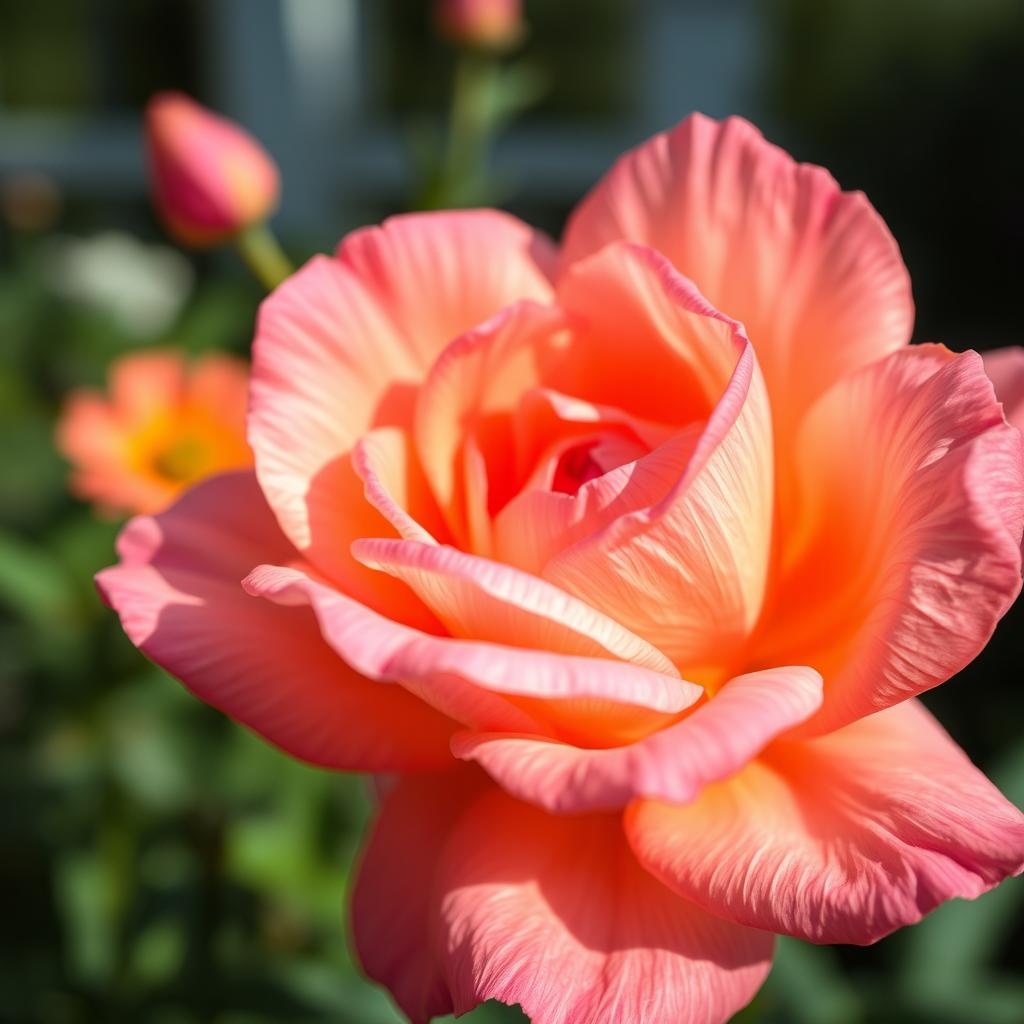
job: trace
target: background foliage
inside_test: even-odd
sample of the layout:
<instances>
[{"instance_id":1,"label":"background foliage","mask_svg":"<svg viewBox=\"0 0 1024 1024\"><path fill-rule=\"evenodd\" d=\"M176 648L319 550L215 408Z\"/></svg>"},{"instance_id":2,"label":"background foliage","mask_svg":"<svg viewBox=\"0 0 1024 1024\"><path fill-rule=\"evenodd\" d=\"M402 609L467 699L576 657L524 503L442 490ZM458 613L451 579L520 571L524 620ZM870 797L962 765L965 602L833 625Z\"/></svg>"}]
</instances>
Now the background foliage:
<instances>
[{"instance_id":1,"label":"background foliage","mask_svg":"<svg viewBox=\"0 0 1024 1024\"><path fill-rule=\"evenodd\" d=\"M385 994L361 980L348 955L343 906L368 802L362 783L297 765L201 704L136 653L94 593L90 576L111 561L115 528L69 498L51 434L62 397L71 386L102 383L109 361L129 349L158 344L246 351L259 294L225 257L179 258L155 246L162 238L141 196L96 200L62 184L8 173L0 185L0 737L0 881L4 898L0 959L0 1021L52 1023L126 1020L166 1024L326 1020L378 1024L398 1020ZM1024 223L1023 17L1019 3L900 0L780 0L756 7L761 69L751 105L793 151L828 166L847 187L864 187L893 228L910 266L920 313L916 338L968 348L1021 342L1018 305ZM768 983L744 1021L842 1024L879 1021L1014 1024L1024 1019L1024 886L1015 879L977 902L946 905L921 924L868 949L817 948L785 940ZM0 110L55 108L79 117L111 98L134 114L152 89L176 85L204 95L192 54L203 42L196 4L38 1L0 5ZM527 123L568 116L592 126L633 116L627 89L634 69L616 46L631 3L534 3L523 96L546 93ZM1022 608L1016 608L978 662L927 700L952 733L1018 804L1024 803L1024 696L1020 687ZM431 36L422 3L384 3L382 46L398 57L383 94L414 140L436 123L452 58ZM538 199L506 182L500 198L557 233L567 204ZM482 1007L473 1023L522 1019L515 1009ZM363 220L389 212L368 196ZM752 4L734 3L738 17L755 18ZM680 94L674 106L681 117L693 102Z\"/></svg>"}]
</instances>

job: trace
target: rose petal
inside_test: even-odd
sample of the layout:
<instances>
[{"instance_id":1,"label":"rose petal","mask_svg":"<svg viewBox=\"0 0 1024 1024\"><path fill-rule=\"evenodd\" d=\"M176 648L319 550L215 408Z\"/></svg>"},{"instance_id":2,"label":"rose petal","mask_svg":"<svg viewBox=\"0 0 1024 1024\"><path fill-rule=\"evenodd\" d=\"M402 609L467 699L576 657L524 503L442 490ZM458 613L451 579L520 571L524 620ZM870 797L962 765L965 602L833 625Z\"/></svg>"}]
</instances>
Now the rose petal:
<instances>
[{"instance_id":1,"label":"rose petal","mask_svg":"<svg viewBox=\"0 0 1024 1024\"><path fill-rule=\"evenodd\" d=\"M825 169L795 162L742 118L731 118L719 123L695 113L672 130L656 136L622 158L575 211L566 233L561 265L566 268L612 241L624 239L648 245L665 254L715 306L743 323L757 352L771 398L779 457L785 459L792 430L811 401L842 375L902 346L909 340L913 315L908 276L894 240L862 193L843 193Z\"/></svg>"},{"instance_id":2,"label":"rose petal","mask_svg":"<svg viewBox=\"0 0 1024 1024\"><path fill-rule=\"evenodd\" d=\"M120 564L98 574L97 582L104 599L119 612L127 636L148 656L182 680L193 693L301 759L338 769L408 770L449 764L448 739L453 724L398 687L367 681L347 666L321 639L314 616L305 608L280 608L248 596L239 581L261 558L293 559L296 554L280 532L251 472L221 475L198 486L160 516L134 518L123 531L119 543Z\"/></svg>"},{"instance_id":3,"label":"rose petal","mask_svg":"<svg viewBox=\"0 0 1024 1024\"><path fill-rule=\"evenodd\" d=\"M922 706L912 700L813 741L779 743L737 777L708 788L687 808L641 800L627 813L627 835L641 862L673 889L712 912L744 924L820 942L870 943L919 918L951 897L974 898L1024 866L1024 817L988 782Z\"/></svg>"},{"instance_id":4,"label":"rose petal","mask_svg":"<svg viewBox=\"0 0 1024 1024\"><path fill-rule=\"evenodd\" d=\"M739 771L773 739L809 716L821 703L821 679L814 671L799 666L758 672L732 679L710 702L701 705L683 720L630 745L601 750L587 750L539 737L461 733L453 737L452 750L457 757L478 762L507 792L556 814L616 809L641 796L686 803L694 799L703 787Z\"/></svg>"},{"instance_id":5,"label":"rose petal","mask_svg":"<svg viewBox=\"0 0 1024 1024\"><path fill-rule=\"evenodd\" d=\"M389 220L381 227L355 232L342 243L337 258L316 257L274 291L261 308L255 342L249 432L260 482L287 536L323 570L347 584L353 571L347 543L338 543L338 526L344 527L350 483L345 459L360 436L374 426L410 426L414 391L445 343L519 298L549 299L551 291L544 268L551 260L550 243L513 218L493 211L407 215Z\"/></svg>"},{"instance_id":6,"label":"rose petal","mask_svg":"<svg viewBox=\"0 0 1024 1024\"><path fill-rule=\"evenodd\" d=\"M739 325L710 307L704 298L657 253L642 246L616 243L571 269L560 284L558 298L571 319L572 329L565 337L560 359L550 359L541 375L549 393L563 392L594 410L609 409L604 421L634 425L660 446L649 455L583 484L575 495L529 490L516 497L496 517L494 540L501 557L538 573L556 553L629 513L655 505L680 480L693 453L700 430L723 395L747 344ZM765 410L762 449L770 454L770 434ZM629 358L623 359L623 341L628 338ZM654 433L649 428L652 420L661 428Z\"/></svg>"},{"instance_id":7,"label":"rose petal","mask_svg":"<svg viewBox=\"0 0 1024 1024\"><path fill-rule=\"evenodd\" d=\"M1024 430L1024 347L1013 346L982 353L985 371L994 385L997 400L1002 403L1005 415L1008 421L1019 429Z\"/></svg>"},{"instance_id":8,"label":"rose petal","mask_svg":"<svg viewBox=\"0 0 1024 1024\"><path fill-rule=\"evenodd\" d=\"M737 324L712 311L687 282L649 250L619 248L632 279L644 281L644 295L671 294L681 307L693 309L704 330L724 328L729 334L717 344L694 345L684 350L707 369L708 380L717 381L723 369L722 350L731 352L732 373L688 461L678 466L669 489L650 506L627 510L549 560L540 574L603 611L662 650L688 677L704 683L701 674L710 668L717 682L728 677L730 665L722 665L724 651L738 654L760 611L771 550L772 506L772 448L769 412L763 382L752 350Z\"/></svg>"},{"instance_id":9,"label":"rose petal","mask_svg":"<svg viewBox=\"0 0 1024 1024\"><path fill-rule=\"evenodd\" d=\"M654 506L669 493L686 471L702 433L702 425L694 424L673 434L653 451L634 461L619 466L581 485L575 495L540 489L525 489L503 508L494 521L493 537L496 558L538 575L553 558L576 542L594 534L621 516Z\"/></svg>"},{"instance_id":10,"label":"rose petal","mask_svg":"<svg viewBox=\"0 0 1024 1024\"><path fill-rule=\"evenodd\" d=\"M354 555L365 564L401 579L431 608L453 636L549 652L628 661L666 675L679 677L676 669L657 649L604 615L544 580L510 567L451 548L408 541L362 540L355 543Z\"/></svg>"},{"instance_id":11,"label":"rose petal","mask_svg":"<svg viewBox=\"0 0 1024 1024\"><path fill-rule=\"evenodd\" d=\"M822 711L804 726L807 735L825 732L942 683L975 657L1020 589L1020 545L1024 504L1024 472L1020 432L1006 424L976 352L956 356L937 346L918 347L895 354L843 380L820 401L806 421L796 454L802 496L800 518L786 523L780 579L750 654L755 664L799 662L817 668L826 682Z\"/></svg>"},{"instance_id":12,"label":"rose petal","mask_svg":"<svg viewBox=\"0 0 1024 1024\"><path fill-rule=\"evenodd\" d=\"M439 896L436 890L437 867L452 829L481 785L476 773L461 771L439 775L402 777L384 797L359 860L351 904L352 925L357 954L366 974L388 988L401 1010L416 1024L427 1024L433 1017L452 1013L453 1007L434 943Z\"/></svg>"},{"instance_id":13,"label":"rose petal","mask_svg":"<svg viewBox=\"0 0 1024 1024\"><path fill-rule=\"evenodd\" d=\"M706 419L722 394L746 341L741 325L712 306L691 280L681 275L664 256L647 246L618 242L568 268L558 283L557 302L572 317L573 329L564 357L545 374L546 385L586 400L615 407L635 416L681 426Z\"/></svg>"},{"instance_id":14,"label":"rose petal","mask_svg":"<svg viewBox=\"0 0 1024 1024\"><path fill-rule=\"evenodd\" d=\"M696 690L679 680L630 663L505 646L493 643L430 636L388 620L296 568L263 565L244 582L250 592L284 604L311 604L326 640L353 669L370 678L398 682L443 712L478 730L547 733L553 728L546 718L559 715L559 701L606 701L649 709L660 724L692 703Z\"/></svg>"},{"instance_id":15,"label":"rose petal","mask_svg":"<svg viewBox=\"0 0 1024 1024\"><path fill-rule=\"evenodd\" d=\"M616 817L555 818L492 790L474 802L456 826L440 860L436 884L441 901L436 943L457 1015L490 998L521 1006L535 1024L670 1024L725 1021L750 999L769 971L773 935L736 927L674 896L638 867L629 851Z\"/></svg>"},{"instance_id":16,"label":"rose petal","mask_svg":"<svg viewBox=\"0 0 1024 1024\"><path fill-rule=\"evenodd\" d=\"M368 503L405 539L436 544L435 536L447 537L446 527L426 484L408 432L397 427L383 427L369 432L356 443L352 458L353 468L364 484L364 495ZM413 509L426 526L411 514Z\"/></svg>"}]
</instances>

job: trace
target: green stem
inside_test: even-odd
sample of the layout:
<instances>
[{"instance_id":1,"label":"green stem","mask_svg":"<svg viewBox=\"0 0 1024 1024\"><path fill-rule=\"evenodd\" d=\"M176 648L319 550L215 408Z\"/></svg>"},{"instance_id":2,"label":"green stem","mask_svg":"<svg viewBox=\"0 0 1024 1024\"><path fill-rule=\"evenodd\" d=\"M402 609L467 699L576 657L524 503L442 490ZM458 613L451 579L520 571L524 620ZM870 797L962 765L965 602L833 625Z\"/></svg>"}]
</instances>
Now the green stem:
<instances>
[{"instance_id":1,"label":"green stem","mask_svg":"<svg viewBox=\"0 0 1024 1024\"><path fill-rule=\"evenodd\" d=\"M237 250L256 278L270 291L293 273L295 268L275 237L264 222L249 227L240 232L234 239Z\"/></svg>"},{"instance_id":2,"label":"green stem","mask_svg":"<svg viewBox=\"0 0 1024 1024\"><path fill-rule=\"evenodd\" d=\"M472 51L464 51L458 57L454 79L447 145L443 169L443 192L447 201L474 201L484 176L486 158L495 127L492 112L496 78L500 70L498 63L492 56Z\"/></svg>"}]
</instances>

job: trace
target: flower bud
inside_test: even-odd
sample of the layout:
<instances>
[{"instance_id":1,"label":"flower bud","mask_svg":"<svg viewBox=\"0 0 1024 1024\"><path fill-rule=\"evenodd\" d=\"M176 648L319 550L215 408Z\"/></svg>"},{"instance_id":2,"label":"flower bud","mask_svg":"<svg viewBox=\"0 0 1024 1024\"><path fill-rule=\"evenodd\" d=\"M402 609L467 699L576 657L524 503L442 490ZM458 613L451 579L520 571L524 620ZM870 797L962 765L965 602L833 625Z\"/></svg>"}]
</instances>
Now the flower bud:
<instances>
[{"instance_id":1,"label":"flower bud","mask_svg":"<svg viewBox=\"0 0 1024 1024\"><path fill-rule=\"evenodd\" d=\"M211 112L184 94L168 91L153 96L146 109L146 140L151 189L154 203L170 234L182 244L202 248L223 242L250 225L263 221L277 206L279 191L278 169L261 145L238 125Z\"/></svg>"},{"instance_id":2,"label":"flower bud","mask_svg":"<svg viewBox=\"0 0 1024 1024\"><path fill-rule=\"evenodd\" d=\"M435 15L439 31L458 44L482 49L503 50L513 45L521 38L524 29L521 6L521 0L437 0Z\"/></svg>"}]
</instances>

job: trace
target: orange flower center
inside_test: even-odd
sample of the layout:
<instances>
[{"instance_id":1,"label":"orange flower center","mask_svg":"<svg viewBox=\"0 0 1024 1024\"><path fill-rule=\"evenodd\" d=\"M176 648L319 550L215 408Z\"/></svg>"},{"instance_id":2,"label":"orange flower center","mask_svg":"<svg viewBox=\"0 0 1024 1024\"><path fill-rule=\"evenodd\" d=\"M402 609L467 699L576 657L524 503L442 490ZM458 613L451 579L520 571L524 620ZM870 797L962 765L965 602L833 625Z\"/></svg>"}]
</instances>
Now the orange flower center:
<instances>
[{"instance_id":1,"label":"orange flower center","mask_svg":"<svg viewBox=\"0 0 1024 1024\"><path fill-rule=\"evenodd\" d=\"M173 440L169 445L155 452L152 458L152 468L158 476L176 483L185 482L204 476L211 469L212 457L211 446L206 439L193 434L186 434Z\"/></svg>"}]
</instances>

